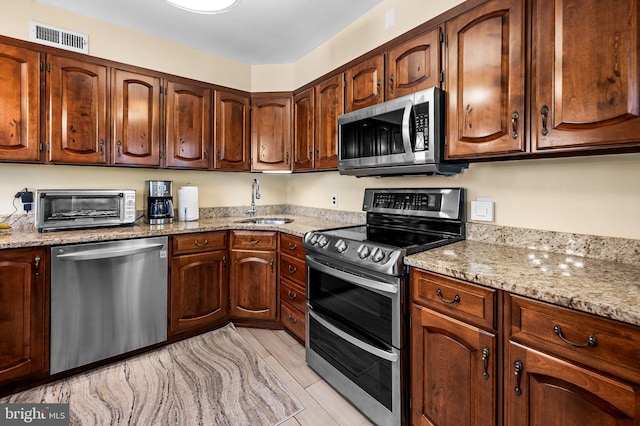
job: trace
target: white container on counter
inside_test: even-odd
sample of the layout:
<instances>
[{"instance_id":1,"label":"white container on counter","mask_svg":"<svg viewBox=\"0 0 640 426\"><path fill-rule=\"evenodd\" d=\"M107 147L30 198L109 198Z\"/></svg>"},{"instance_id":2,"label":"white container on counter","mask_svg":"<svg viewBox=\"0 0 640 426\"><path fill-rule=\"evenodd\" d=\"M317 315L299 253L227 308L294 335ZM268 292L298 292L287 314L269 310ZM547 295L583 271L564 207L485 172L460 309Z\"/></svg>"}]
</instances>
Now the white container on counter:
<instances>
[{"instance_id":1,"label":"white container on counter","mask_svg":"<svg viewBox=\"0 0 640 426\"><path fill-rule=\"evenodd\" d=\"M179 188L177 192L178 209L178 221L192 221L200 219L199 218L198 187L187 185Z\"/></svg>"}]
</instances>

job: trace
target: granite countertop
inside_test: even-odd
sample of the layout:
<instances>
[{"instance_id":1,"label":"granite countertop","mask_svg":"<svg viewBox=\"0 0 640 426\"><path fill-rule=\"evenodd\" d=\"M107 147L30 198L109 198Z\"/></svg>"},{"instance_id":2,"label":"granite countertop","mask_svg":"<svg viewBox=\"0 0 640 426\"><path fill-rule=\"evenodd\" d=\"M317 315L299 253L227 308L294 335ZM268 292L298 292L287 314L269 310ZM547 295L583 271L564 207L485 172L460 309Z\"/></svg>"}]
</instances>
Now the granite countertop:
<instances>
[{"instance_id":1,"label":"granite countertop","mask_svg":"<svg viewBox=\"0 0 640 426\"><path fill-rule=\"evenodd\" d=\"M456 243L409 256L404 260L407 265L489 287L508 291L512 293L640 326L640 266L565 254L466 240Z\"/></svg>"},{"instance_id":2,"label":"granite countertop","mask_svg":"<svg viewBox=\"0 0 640 426\"><path fill-rule=\"evenodd\" d=\"M237 222L248 218L247 216L237 217L226 217L202 218L196 221L184 222L176 222L165 225L147 225L140 220L131 226L62 231L55 231L40 233L35 230L15 229L4 230L0 232L0 249L59 245L147 237L234 229L268 231L278 231L302 237L308 231L348 226L353 225L350 223L292 214L276 214L280 218L291 218L294 222L278 225L260 225L241 223Z\"/></svg>"}]
</instances>

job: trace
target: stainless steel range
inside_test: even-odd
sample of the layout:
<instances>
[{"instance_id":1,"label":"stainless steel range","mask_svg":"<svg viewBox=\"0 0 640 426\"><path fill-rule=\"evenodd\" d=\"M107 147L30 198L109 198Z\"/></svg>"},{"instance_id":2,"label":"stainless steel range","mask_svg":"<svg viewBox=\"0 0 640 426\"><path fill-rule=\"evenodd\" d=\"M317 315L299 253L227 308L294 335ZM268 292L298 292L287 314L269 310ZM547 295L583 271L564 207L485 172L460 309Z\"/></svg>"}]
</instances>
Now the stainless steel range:
<instances>
[{"instance_id":1,"label":"stainless steel range","mask_svg":"<svg viewBox=\"0 0 640 426\"><path fill-rule=\"evenodd\" d=\"M310 367L374 422L381 425L395 425L406 424L408 420L408 302L409 287L407 269L403 263L404 256L465 239L464 210L464 190L460 188L415 188L411 189L365 189L363 210L367 212L366 225L306 233L304 240L307 268L307 313L306 360Z\"/></svg>"}]
</instances>

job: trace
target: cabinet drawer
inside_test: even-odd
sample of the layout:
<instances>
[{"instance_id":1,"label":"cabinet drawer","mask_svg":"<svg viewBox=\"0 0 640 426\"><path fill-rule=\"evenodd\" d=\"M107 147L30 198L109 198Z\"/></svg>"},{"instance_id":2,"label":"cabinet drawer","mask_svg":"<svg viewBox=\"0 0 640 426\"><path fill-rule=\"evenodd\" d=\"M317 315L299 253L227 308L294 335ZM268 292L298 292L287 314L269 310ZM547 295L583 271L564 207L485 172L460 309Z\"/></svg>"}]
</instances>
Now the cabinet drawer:
<instances>
[{"instance_id":1,"label":"cabinet drawer","mask_svg":"<svg viewBox=\"0 0 640 426\"><path fill-rule=\"evenodd\" d=\"M303 312L306 312L306 294L303 287L301 287L293 283L283 280L280 284L280 300L289 304L295 308Z\"/></svg>"},{"instance_id":2,"label":"cabinet drawer","mask_svg":"<svg viewBox=\"0 0 640 426\"><path fill-rule=\"evenodd\" d=\"M492 289L450 278L418 270L412 268L411 273L410 284L412 288L412 298L414 302L434 310L485 329L495 330L497 326L495 313L497 294L497 290Z\"/></svg>"},{"instance_id":3,"label":"cabinet drawer","mask_svg":"<svg viewBox=\"0 0 640 426\"><path fill-rule=\"evenodd\" d=\"M512 295L507 298L506 312L511 314L510 325L511 340L564 358L617 376L639 384L640 380L640 328L627 324L549 304Z\"/></svg>"},{"instance_id":4,"label":"cabinet drawer","mask_svg":"<svg viewBox=\"0 0 640 426\"><path fill-rule=\"evenodd\" d=\"M281 303L281 318L283 326L288 330L295 336L302 341L306 340L305 339L305 314L295 309L284 303Z\"/></svg>"},{"instance_id":5,"label":"cabinet drawer","mask_svg":"<svg viewBox=\"0 0 640 426\"><path fill-rule=\"evenodd\" d=\"M305 257L305 253L302 241L302 238L288 234L280 233L280 253L297 258L304 261Z\"/></svg>"},{"instance_id":6,"label":"cabinet drawer","mask_svg":"<svg viewBox=\"0 0 640 426\"><path fill-rule=\"evenodd\" d=\"M173 255L196 253L223 249L227 249L227 231L219 231L215 232L207 232L178 235L174 235L172 238Z\"/></svg>"},{"instance_id":7,"label":"cabinet drawer","mask_svg":"<svg viewBox=\"0 0 640 426\"><path fill-rule=\"evenodd\" d=\"M257 250L275 250L277 247L277 232L253 231L232 231L231 238L231 249Z\"/></svg>"},{"instance_id":8,"label":"cabinet drawer","mask_svg":"<svg viewBox=\"0 0 640 426\"><path fill-rule=\"evenodd\" d=\"M306 288L306 264L304 261L281 254L279 260L280 258L280 276L296 283Z\"/></svg>"}]
</instances>

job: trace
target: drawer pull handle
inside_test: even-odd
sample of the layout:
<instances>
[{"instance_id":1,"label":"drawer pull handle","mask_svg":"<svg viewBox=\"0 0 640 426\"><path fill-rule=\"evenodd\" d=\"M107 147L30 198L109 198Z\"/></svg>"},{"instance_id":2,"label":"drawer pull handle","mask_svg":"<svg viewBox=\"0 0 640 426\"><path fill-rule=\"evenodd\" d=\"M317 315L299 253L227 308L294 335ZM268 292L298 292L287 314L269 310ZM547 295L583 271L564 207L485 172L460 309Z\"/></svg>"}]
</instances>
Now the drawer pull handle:
<instances>
[{"instance_id":1,"label":"drawer pull handle","mask_svg":"<svg viewBox=\"0 0 640 426\"><path fill-rule=\"evenodd\" d=\"M297 244L289 242L288 245L289 249L291 250L295 250L297 248Z\"/></svg>"},{"instance_id":2,"label":"drawer pull handle","mask_svg":"<svg viewBox=\"0 0 640 426\"><path fill-rule=\"evenodd\" d=\"M490 352L488 347L485 345L482 350L483 371L483 376L485 380L488 380L489 378L488 368Z\"/></svg>"},{"instance_id":3,"label":"drawer pull handle","mask_svg":"<svg viewBox=\"0 0 640 426\"><path fill-rule=\"evenodd\" d=\"M287 292L288 297L292 300L296 299L297 295L298 294L291 292L289 289Z\"/></svg>"},{"instance_id":4,"label":"drawer pull handle","mask_svg":"<svg viewBox=\"0 0 640 426\"><path fill-rule=\"evenodd\" d=\"M260 239L250 239L247 241L251 244L256 244L260 242Z\"/></svg>"},{"instance_id":5,"label":"drawer pull handle","mask_svg":"<svg viewBox=\"0 0 640 426\"><path fill-rule=\"evenodd\" d=\"M199 247L207 246L209 242L208 239L205 239L203 243L201 243L197 240L195 241L195 245Z\"/></svg>"},{"instance_id":6,"label":"drawer pull handle","mask_svg":"<svg viewBox=\"0 0 640 426\"><path fill-rule=\"evenodd\" d=\"M456 303L460 303L461 299L459 295L457 293L452 300L448 299L445 299L442 294L442 292L440 288L439 287L436 291L436 294L440 299L442 301L445 303L451 304Z\"/></svg>"},{"instance_id":7,"label":"drawer pull handle","mask_svg":"<svg viewBox=\"0 0 640 426\"><path fill-rule=\"evenodd\" d=\"M564 342L572 346L580 348L595 347L598 345L597 338L593 335L589 335L585 344L580 344L572 342L564 337L561 327L559 325L555 325L553 329L554 333Z\"/></svg>"},{"instance_id":8,"label":"drawer pull handle","mask_svg":"<svg viewBox=\"0 0 640 426\"><path fill-rule=\"evenodd\" d=\"M292 317L291 315L288 315L288 319L292 324L296 324L297 323L297 319Z\"/></svg>"},{"instance_id":9,"label":"drawer pull handle","mask_svg":"<svg viewBox=\"0 0 640 426\"><path fill-rule=\"evenodd\" d=\"M514 371L516 378L516 383L515 392L516 396L520 396L522 395L521 382L522 372L524 367L522 362L520 359L516 359L514 363Z\"/></svg>"},{"instance_id":10,"label":"drawer pull handle","mask_svg":"<svg viewBox=\"0 0 640 426\"><path fill-rule=\"evenodd\" d=\"M294 273L297 271L297 268L292 266L293 265L288 265L288 271L293 274Z\"/></svg>"},{"instance_id":11,"label":"drawer pull handle","mask_svg":"<svg viewBox=\"0 0 640 426\"><path fill-rule=\"evenodd\" d=\"M38 278L40 277L40 266L41 258L38 256L37 255L34 259L35 267L35 277Z\"/></svg>"}]
</instances>

